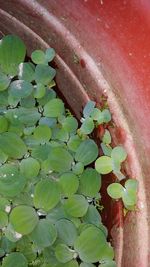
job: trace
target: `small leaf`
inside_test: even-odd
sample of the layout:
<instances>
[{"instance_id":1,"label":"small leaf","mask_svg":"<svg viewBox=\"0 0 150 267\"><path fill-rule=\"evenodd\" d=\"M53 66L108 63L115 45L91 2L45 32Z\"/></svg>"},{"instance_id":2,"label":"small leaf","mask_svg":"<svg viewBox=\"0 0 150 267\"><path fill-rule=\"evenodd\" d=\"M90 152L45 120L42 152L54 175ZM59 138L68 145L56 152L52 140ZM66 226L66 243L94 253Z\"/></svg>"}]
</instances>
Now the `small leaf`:
<instances>
[{"instance_id":1,"label":"small leaf","mask_svg":"<svg viewBox=\"0 0 150 267\"><path fill-rule=\"evenodd\" d=\"M10 218L10 222L15 230L17 232L23 235L27 235L27 234L31 233L36 226L38 222L38 217L35 210L31 207L23 205L21 205L16 207L11 211Z\"/></svg>"},{"instance_id":2,"label":"small leaf","mask_svg":"<svg viewBox=\"0 0 150 267\"><path fill-rule=\"evenodd\" d=\"M88 117L83 121L81 128L80 129L80 130L82 134L89 134L93 132L91 131L93 131L95 126L94 125L93 119Z\"/></svg>"},{"instance_id":3,"label":"small leaf","mask_svg":"<svg viewBox=\"0 0 150 267\"><path fill-rule=\"evenodd\" d=\"M112 143L111 142L111 137L110 132L106 129L102 139L103 143L108 144Z\"/></svg>"},{"instance_id":4,"label":"small leaf","mask_svg":"<svg viewBox=\"0 0 150 267\"><path fill-rule=\"evenodd\" d=\"M84 166L82 162L80 162L76 163L74 166L73 164L72 170L74 174L78 175L82 174L84 170Z\"/></svg>"},{"instance_id":5,"label":"small leaf","mask_svg":"<svg viewBox=\"0 0 150 267\"><path fill-rule=\"evenodd\" d=\"M103 174L107 174L111 172L113 168L112 161L112 159L110 157L106 156L102 156L98 158L95 163L95 168L98 173Z\"/></svg>"},{"instance_id":6,"label":"small leaf","mask_svg":"<svg viewBox=\"0 0 150 267\"><path fill-rule=\"evenodd\" d=\"M128 191L132 191L134 194L137 190L138 186L138 181L134 179L128 179L125 183L125 187Z\"/></svg>"},{"instance_id":7,"label":"small leaf","mask_svg":"<svg viewBox=\"0 0 150 267\"><path fill-rule=\"evenodd\" d=\"M20 99L21 98L25 98L29 96L29 94L30 96L33 90L33 87L31 83L27 81L21 80L16 80L12 82L9 87L9 94L13 97Z\"/></svg>"},{"instance_id":8,"label":"small leaf","mask_svg":"<svg viewBox=\"0 0 150 267\"><path fill-rule=\"evenodd\" d=\"M95 265L90 263L83 263L83 261L80 265L80 267L95 267Z\"/></svg>"},{"instance_id":9,"label":"small leaf","mask_svg":"<svg viewBox=\"0 0 150 267\"><path fill-rule=\"evenodd\" d=\"M110 145L107 145L103 143L101 143L101 147L104 155L110 157L111 157L111 155L112 149Z\"/></svg>"},{"instance_id":10,"label":"small leaf","mask_svg":"<svg viewBox=\"0 0 150 267\"><path fill-rule=\"evenodd\" d=\"M34 95L34 97L38 99L44 97L45 93L46 93L46 89L44 85L39 83L35 86Z\"/></svg>"},{"instance_id":11,"label":"small leaf","mask_svg":"<svg viewBox=\"0 0 150 267\"><path fill-rule=\"evenodd\" d=\"M46 125L40 125L36 127L34 131L34 135L33 133L34 138L40 142L42 144L46 143L50 140L52 133L51 129Z\"/></svg>"},{"instance_id":12,"label":"small leaf","mask_svg":"<svg viewBox=\"0 0 150 267\"><path fill-rule=\"evenodd\" d=\"M3 37L0 42L0 64L4 72L11 75L16 75L17 73L17 69L19 64L24 61L26 50L25 46L22 40L18 37L14 35L8 35L4 37Z\"/></svg>"},{"instance_id":13,"label":"small leaf","mask_svg":"<svg viewBox=\"0 0 150 267\"><path fill-rule=\"evenodd\" d=\"M53 99L48 102L44 107L44 115L48 117L57 117L61 116L64 112L64 104L61 99L60 99L56 98L58 99Z\"/></svg>"},{"instance_id":14,"label":"small leaf","mask_svg":"<svg viewBox=\"0 0 150 267\"><path fill-rule=\"evenodd\" d=\"M58 238L64 243L69 246L73 246L78 234L75 226L74 223L69 220L65 218L64 219L60 219L59 221L59 218L56 222L56 226L58 234Z\"/></svg>"},{"instance_id":15,"label":"small leaf","mask_svg":"<svg viewBox=\"0 0 150 267\"><path fill-rule=\"evenodd\" d=\"M113 149L111 153L111 156L114 161L117 162L121 163L122 162L126 159L127 155L126 151L125 150L122 146L118 146L114 148Z\"/></svg>"},{"instance_id":16,"label":"small leaf","mask_svg":"<svg viewBox=\"0 0 150 267\"><path fill-rule=\"evenodd\" d=\"M117 267L117 266L115 262L116 261L108 261L106 262L101 264L97 267Z\"/></svg>"},{"instance_id":17,"label":"small leaf","mask_svg":"<svg viewBox=\"0 0 150 267\"><path fill-rule=\"evenodd\" d=\"M3 91L7 89L10 83L10 80L7 75L6 75L0 71L0 91Z\"/></svg>"},{"instance_id":18,"label":"small leaf","mask_svg":"<svg viewBox=\"0 0 150 267\"><path fill-rule=\"evenodd\" d=\"M8 123L7 119L3 116L0 116L0 133L6 132L8 128Z\"/></svg>"},{"instance_id":19,"label":"small leaf","mask_svg":"<svg viewBox=\"0 0 150 267\"><path fill-rule=\"evenodd\" d=\"M102 111L97 108L94 108L91 114L91 118L96 121L99 123L97 124L102 124L104 121L104 117L102 112L100 112Z\"/></svg>"},{"instance_id":20,"label":"small leaf","mask_svg":"<svg viewBox=\"0 0 150 267\"><path fill-rule=\"evenodd\" d=\"M115 199L117 199L121 198L124 191L124 189L122 185L118 183L114 183L110 184L107 188L107 192L109 196Z\"/></svg>"},{"instance_id":21,"label":"small leaf","mask_svg":"<svg viewBox=\"0 0 150 267\"><path fill-rule=\"evenodd\" d=\"M73 252L68 248L70 247L68 247L64 244L58 244L55 248L55 254L58 261L64 263L69 262L72 258L73 260Z\"/></svg>"},{"instance_id":22,"label":"small leaf","mask_svg":"<svg viewBox=\"0 0 150 267\"><path fill-rule=\"evenodd\" d=\"M24 62L24 63L19 64L18 72L18 76L19 80L24 80L30 82L32 82L34 79L34 68L35 68L33 64L31 63Z\"/></svg>"},{"instance_id":23,"label":"small leaf","mask_svg":"<svg viewBox=\"0 0 150 267\"><path fill-rule=\"evenodd\" d=\"M72 165L73 159L70 153L65 149L61 147L54 147L52 148L51 148L47 162L49 166L50 169L57 172L66 172L70 170Z\"/></svg>"},{"instance_id":24,"label":"small leaf","mask_svg":"<svg viewBox=\"0 0 150 267\"><path fill-rule=\"evenodd\" d=\"M35 69L35 81L38 83L40 83L44 85L47 85L52 81L56 74L56 70L53 68L47 65L41 64L39 65L37 65Z\"/></svg>"},{"instance_id":25,"label":"small leaf","mask_svg":"<svg viewBox=\"0 0 150 267\"><path fill-rule=\"evenodd\" d=\"M14 133L9 132L5 132L0 135L0 150L1 148L3 152L11 158L17 159L22 158L24 154L25 154L27 150L26 146L19 136Z\"/></svg>"},{"instance_id":26,"label":"small leaf","mask_svg":"<svg viewBox=\"0 0 150 267\"><path fill-rule=\"evenodd\" d=\"M66 173L65 173L60 176L59 183L61 187L62 193L65 196L69 196L75 194L78 189L79 185L79 181L78 177L74 174L70 172Z\"/></svg>"},{"instance_id":27,"label":"small leaf","mask_svg":"<svg viewBox=\"0 0 150 267\"><path fill-rule=\"evenodd\" d=\"M99 191L101 186L101 177L99 173L94 169L90 168L87 168L82 174L80 177L79 193L89 197L95 197Z\"/></svg>"},{"instance_id":28,"label":"small leaf","mask_svg":"<svg viewBox=\"0 0 150 267\"><path fill-rule=\"evenodd\" d=\"M95 225L95 226L99 227L101 223L101 217L98 211L95 206L91 205L89 205L87 212L84 216L83 219L84 222Z\"/></svg>"},{"instance_id":29,"label":"small leaf","mask_svg":"<svg viewBox=\"0 0 150 267\"><path fill-rule=\"evenodd\" d=\"M98 154L98 148L95 142L91 139L86 139L88 140L84 140L79 146L76 152L75 156L75 160L83 163L84 165L85 166L91 163L97 158Z\"/></svg>"},{"instance_id":30,"label":"small leaf","mask_svg":"<svg viewBox=\"0 0 150 267\"><path fill-rule=\"evenodd\" d=\"M94 109L96 103L94 101L91 101L87 102L87 103L84 108L83 110L83 114L85 118L89 117Z\"/></svg>"},{"instance_id":31,"label":"small leaf","mask_svg":"<svg viewBox=\"0 0 150 267\"><path fill-rule=\"evenodd\" d=\"M49 146L51 145L45 144L43 145L34 146L36 147L32 149L32 154L31 152L32 157L38 159L40 161L45 161L47 159L50 152L51 147Z\"/></svg>"},{"instance_id":32,"label":"small leaf","mask_svg":"<svg viewBox=\"0 0 150 267\"><path fill-rule=\"evenodd\" d=\"M20 164L20 170L21 174L25 176L27 179L31 179L37 176L39 172L40 168L40 166L39 162L35 159L31 157L28 158L24 159L23 159Z\"/></svg>"},{"instance_id":33,"label":"small leaf","mask_svg":"<svg viewBox=\"0 0 150 267\"><path fill-rule=\"evenodd\" d=\"M78 135L74 135L72 136L71 136L67 144L68 147L71 151L76 152L78 148L82 141Z\"/></svg>"},{"instance_id":34,"label":"small leaf","mask_svg":"<svg viewBox=\"0 0 150 267\"><path fill-rule=\"evenodd\" d=\"M55 55L55 50L52 48L47 48L45 53L45 57L47 62L50 62L54 59Z\"/></svg>"},{"instance_id":35,"label":"small leaf","mask_svg":"<svg viewBox=\"0 0 150 267\"><path fill-rule=\"evenodd\" d=\"M102 112L103 120L104 123L107 123L111 121L111 114L109 110L108 109L104 109Z\"/></svg>"},{"instance_id":36,"label":"small leaf","mask_svg":"<svg viewBox=\"0 0 150 267\"><path fill-rule=\"evenodd\" d=\"M34 50L36 51L32 52L31 57L32 61L36 64L45 64L45 53L41 50Z\"/></svg>"},{"instance_id":37,"label":"small leaf","mask_svg":"<svg viewBox=\"0 0 150 267\"><path fill-rule=\"evenodd\" d=\"M86 214L88 207L88 203L84 196L80 195L76 195L78 194L74 195L70 197L66 200L64 204L64 208L66 212L67 213L73 217L82 217Z\"/></svg>"},{"instance_id":38,"label":"small leaf","mask_svg":"<svg viewBox=\"0 0 150 267\"><path fill-rule=\"evenodd\" d=\"M69 133L73 133L77 130L78 126L78 123L76 119L72 116L69 116L64 119L62 124L64 129L68 131Z\"/></svg>"},{"instance_id":39,"label":"small leaf","mask_svg":"<svg viewBox=\"0 0 150 267\"><path fill-rule=\"evenodd\" d=\"M28 262L27 260L22 253L18 252L12 252L12 253L8 255L8 256L4 258L2 265L2 267L21 267L19 266L24 267L28 267Z\"/></svg>"},{"instance_id":40,"label":"small leaf","mask_svg":"<svg viewBox=\"0 0 150 267\"><path fill-rule=\"evenodd\" d=\"M36 208L45 209L43 210L48 211L56 206L60 200L60 189L57 183L57 182L54 181L47 178L45 178L45 179L37 183L36 187L35 185L34 198L34 204Z\"/></svg>"},{"instance_id":41,"label":"small leaf","mask_svg":"<svg viewBox=\"0 0 150 267\"><path fill-rule=\"evenodd\" d=\"M55 227L49 220L45 219L41 219L30 235L30 239L40 248L42 248L50 246L55 242L57 236L57 232Z\"/></svg>"},{"instance_id":42,"label":"small leaf","mask_svg":"<svg viewBox=\"0 0 150 267\"><path fill-rule=\"evenodd\" d=\"M101 251L106 244L106 239L103 233L100 229L95 226L90 226L82 232L81 232L80 236L76 239L74 247L77 252L78 253L81 260L86 262L89 263L95 263L100 260L101 255Z\"/></svg>"}]
</instances>

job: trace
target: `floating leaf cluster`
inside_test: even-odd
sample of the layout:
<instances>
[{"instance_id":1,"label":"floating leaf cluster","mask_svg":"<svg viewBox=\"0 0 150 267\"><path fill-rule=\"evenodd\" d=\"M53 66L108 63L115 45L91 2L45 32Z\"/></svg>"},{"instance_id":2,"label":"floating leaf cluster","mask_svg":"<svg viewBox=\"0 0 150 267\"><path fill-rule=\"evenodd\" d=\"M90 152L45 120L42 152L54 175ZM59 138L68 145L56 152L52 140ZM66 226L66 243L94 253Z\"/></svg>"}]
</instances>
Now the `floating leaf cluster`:
<instances>
[{"instance_id":1,"label":"floating leaf cluster","mask_svg":"<svg viewBox=\"0 0 150 267\"><path fill-rule=\"evenodd\" d=\"M111 119L111 115L108 109L98 110L92 100L84 107L81 127L78 129L78 121L67 111L63 102L57 95L54 89L55 84L54 79L57 71L49 65L55 55L54 49L48 48L45 53L40 50L34 51L31 56L32 62L24 62L26 51L24 43L16 36L7 35L0 42L0 260L0 266L5 267L35 267L92 267L96 265L100 267L115 267L113 248L107 240L107 230L101 221L101 217L95 204L100 200L101 175L113 171L121 176L121 163L126 159L126 154L122 147L110 148L111 136L106 129L101 145L105 156L98 157L98 147L95 141L88 136L94 130L95 125L108 123ZM136 181L129 180L124 187L117 183L112 184L108 189L108 193L115 199L122 198L126 208L135 205L136 193ZM91 165L95 162L95 167Z\"/></svg>"}]
</instances>

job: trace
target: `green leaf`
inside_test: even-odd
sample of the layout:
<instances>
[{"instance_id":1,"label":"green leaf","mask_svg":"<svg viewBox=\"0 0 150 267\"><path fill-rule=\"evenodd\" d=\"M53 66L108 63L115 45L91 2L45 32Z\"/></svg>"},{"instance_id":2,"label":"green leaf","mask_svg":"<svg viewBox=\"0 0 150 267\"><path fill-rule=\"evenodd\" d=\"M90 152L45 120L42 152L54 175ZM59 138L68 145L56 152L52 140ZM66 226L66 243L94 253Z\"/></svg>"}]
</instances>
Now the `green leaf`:
<instances>
[{"instance_id":1,"label":"green leaf","mask_svg":"<svg viewBox=\"0 0 150 267\"><path fill-rule=\"evenodd\" d=\"M7 120L4 116L0 116L0 133L6 132L8 129L8 121Z\"/></svg>"},{"instance_id":2,"label":"green leaf","mask_svg":"<svg viewBox=\"0 0 150 267\"><path fill-rule=\"evenodd\" d=\"M78 175L82 174L84 170L84 166L82 162L80 162L76 163L74 166L73 164L72 170L74 174Z\"/></svg>"},{"instance_id":3,"label":"green leaf","mask_svg":"<svg viewBox=\"0 0 150 267\"><path fill-rule=\"evenodd\" d=\"M70 247L68 247L64 244L58 244L55 248L55 255L58 261L62 263L64 263L69 262L72 258L73 260L73 252L68 248Z\"/></svg>"},{"instance_id":4,"label":"green leaf","mask_svg":"<svg viewBox=\"0 0 150 267\"><path fill-rule=\"evenodd\" d=\"M4 107L8 105L8 91L2 91L4 92L0 92L0 107ZM3 113L5 110L6 109L2 110L4 109L0 109L0 115L2 111L2 115Z\"/></svg>"},{"instance_id":5,"label":"green leaf","mask_svg":"<svg viewBox=\"0 0 150 267\"><path fill-rule=\"evenodd\" d=\"M0 192L3 196L8 197L13 197L19 194L23 189L25 185L25 178L22 176L20 174L17 167L14 165L10 164L6 164L0 167Z\"/></svg>"},{"instance_id":6,"label":"green leaf","mask_svg":"<svg viewBox=\"0 0 150 267\"><path fill-rule=\"evenodd\" d=\"M65 149L61 147L54 147L52 148L51 148L47 162L49 166L50 169L57 172L66 172L70 170L72 165L73 159L70 153Z\"/></svg>"},{"instance_id":7,"label":"green leaf","mask_svg":"<svg viewBox=\"0 0 150 267\"><path fill-rule=\"evenodd\" d=\"M122 195L122 199L125 206L134 206L136 204L137 198L136 191L134 194L132 190L130 191L125 189Z\"/></svg>"},{"instance_id":8,"label":"green leaf","mask_svg":"<svg viewBox=\"0 0 150 267\"><path fill-rule=\"evenodd\" d=\"M50 140L52 133L51 129L46 125L40 125L36 127L34 131L34 135L33 133L34 138L40 142L42 144L46 143Z\"/></svg>"},{"instance_id":9,"label":"green leaf","mask_svg":"<svg viewBox=\"0 0 150 267\"><path fill-rule=\"evenodd\" d=\"M0 40L0 64L4 72L11 75L16 75L17 73L17 69L19 64L24 61L26 50L25 46L22 40L18 37L14 35L7 35Z\"/></svg>"},{"instance_id":10,"label":"green leaf","mask_svg":"<svg viewBox=\"0 0 150 267\"><path fill-rule=\"evenodd\" d=\"M40 248L42 248L50 246L55 242L57 236L57 232L55 226L47 219L40 219L37 225L30 235L30 239Z\"/></svg>"},{"instance_id":11,"label":"green leaf","mask_svg":"<svg viewBox=\"0 0 150 267\"><path fill-rule=\"evenodd\" d=\"M44 85L47 85L52 81L56 74L56 70L53 68L47 65L41 64L39 65L37 65L35 69L35 81L38 83L40 83Z\"/></svg>"},{"instance_id":12,"label":"green leaf","mask_svg":"<svg viewBox=\"0 0 150 267\"><path fill-rule=\"evenodd\" d=\"M76 119L72 116L69 116L64 119L62 124L64 129L70 133L74 133L77 129L78 127L78 123Z\"/></svg>"},{"instance_id":13,"label":"green leaf","mask_svg":"<svg viewBox=\"0 0 150 267\"><path fill-rule=\"evenodd\" d=\"M106 129L102 139L103 143L108 144L112 143L111 142L111 137L110 132Z\"/></svg>"},{"instance_id":14,"label":"green leaf","mask_svg":"<svg viewBox=\"0 0 150 267\"><path fill-rule=\"evenodd\" d=\"M36 208L38 208L42 209L46 211L48 211L56 206L60 200L60 189L58 183L54 181L47 178L45 178L45 179L37 183L36 187L35 185L34 198L34 204Z\"/></svg>"},{"instance_id":15,"label":"green leaf","mask_svg":"<svg viewBox=\"0 0 150 267\"><path fill-rule=\"evenodd\" d=\"M32 154L31 152L32 157L38 159L40 161L45 161L47 159L50 152L51 147L49 146L51 145L45 144L43 145L34 146L36 147L32 149Z\"/></svg>"},{"instance_id":16,"label":"green leaf","mask_svg":"<svg viewBox=\"0 0 150 267\"><path fill-rule=\"evenodd\" d=\"M82 134L89 134L93 132L91 131L93 131L95 126L94 125L93 119L89 117L87 117L83 122L81 127L80 130Z\"/></svg>"},{"instance_id":17,"label":"green leaf","mask_svg":"<svg viewBox=\"0 0 150 267\"><path fill-rule=\"evenodd\" d=\"M36 226L38 222L38 217L36 211L31 207L23 205L21 205L12 209L10 216L10 222L15 230L17 232L23 235L26 235L32 232Z\"/></svg>"},{"instance_id":18,"label":"green leaf","mask_svg":"<svg viewBox=\"0 0 150 267\"><path fill-rule=\"evenodd\" d=\"M44 107L44 116L51 117L57 117L61 116L64 112L64 104L61 99L55 98L57 99L53 99L48 102Z\"/></svg>"},{"instance_id":19,"label":"green leaf","mask_svg":"<svg viewBox=\"0 0 150 267\"><path fill-rule=\"evenodd\" d=\"M112 159L116 162L120 162L120 163L124 161L126 159L127 155L126 151L125 150L122 146L118 146L114 148L113 149L111 155Z\"/></svg>"},{"instance_id":20,"label":"green leaf","mask_svg":"<svg viewBox=\"0 0 150 267\"><path fill-rule=\"evenodd\" d=\"M68 131L63 128L59 129L55 128L55 130L53 132L53 139L55 139L59 140L63 142L67 142L69 138L69 133L67 132ZM55 132L56 129L56 134Z\"/></svg>"},{"instance_id":21,"label":"green leaf","mask_svg":"<svg viewBox=\"0 0 150 267\"><path fill-rule=\"evenodd\" d=\"M111 172L113 168L112 159L110 157L106 156L102 156L98 158L95 163L95 168L98 173L103 174L107 174Z\"/></svg>"},{"instance_id":22,"label":"green leaf","mask_svg":"<svg viewBox=\"0 0 150 267\"><path fill-rule=\"evenodd\" d=\"M109 196L115 199L117 199L121 198L124 191L124 188L121 184L117 183L114 183L110 184L107 188L107 192Z\"/></svg>"},{"instance_id":23,"label":"green leaf","mask_svg":"<svg viewBox=\"0 0 150 267\"><path fill-rule=\"evenodd\" d=\"M83 261L80 265L80 267L95 267L95 265L90 263L83 263Z\"/></svg>"},{"instance_id":24,"label":"green leaf","mask_svg":"<svg viewBox=\"0 0 150 267\"><path fill-rule=\"evenodd\" d=\"M92 224L98 227L100 226L101 222L101 217L98 211L95 206L91 205L89 205L87 212L83 218L83 221L87 223Z\"/></svg>"},{"instance_id":25,"label":"green leaf","mask_svg":"<svg viewBox=\"0 0 150 267\"><path fill-rule=\"evenodd\" d=\"M45 64L45 53L41 50L36 50L32 52L31 57L32 61L36 64Z\"/></svg>"},{"instance_id":26,"label":"green leaf","mask_svg":"<svg viewBox=\"0 0 150 267\"><path fill-rule=\"evenodd\" d=\"M51 209L49 213L48 213L46 217L50 222L54 224L55 223L59 220L65 218L66 218L66 214L62 205L60 203L60 205L58 204L55 208Z\"/></svg>"},{"instance_id":27,"label":"green leaf","mask_svg":"<svg viewBox=\"0 0 150 267\"><path fill-rule=\"evenodd\" d=\"M1 229L7 226L8 222L8 217L7 213L1 210L0 211L0 229Z\"/></svg>"},{"instance_id":28,"label":"green leaf","mask_svg":"<svg viewBox=\"0 0 150 267\"><path fill-rule=\"evenodd\" d=\"M9 92L10 96L11 96L15 98L22 99L20 98L25 98L31 95L32 91L33 91L33 87L31 83L27 81L21 80L16 80L12 82L9 87Z\"/></svg>"},{"instance_id":29,"label":"green leaf","mask_svg":"<svg viewBox=\"0 0 150 267\"><path fill-rule=\"evenodd\" d=\"M105 245L106 247L106 239L102 231L96 227L94 226L90 226L82 232L81 232L80 236L76 239L74 247L77 252L78 253L81 260L86 262L89 263L93 263L98 262L101 256L101 248L102 250Z\"/></svg>"},{"instance_id":30,"label":"green leaf","mask_svg":"<svg viewBox=\"0 0 150 267\"><path fill-rule=\"evenodd\" d=\"M44 85L39 83L35 86L34 95L34 97L38 99L44 97L45 93L46 93L46 89Z\"/></svg>"},{"instance_id":31,"label":"green leaf","mask_svg":"<svg viewBox=\"0 0 150 267\"><path fill-rule=\"evenodd\" d=\"M86 196L91 197L95 197L99 191L101 186L101 177L99 173L94 169L91 168L87 168L82 174L80 177L79 193L80 193Z\"/></svg>"},{"instance_id":32,"label":"green leaf","mask_svg":"<svg viewBox=\"0 0 150 267\"><path fill-rule=\"evenodd\" d=\"M54 59L55 55L55 50L52 48L47 48L45 53L45 57L47 62L50 62Z\"/></svg>"},{"instance_id":33,"label":"green leaf","mask_svg":"<svg viewBox=\"0 0 150 267\"><path fill-rule=\"evenodd\" d=\"M0 135L0 150L1 148L3 152L11 158L18 159L22 158L27 151L26 145L24 143L19 136L14 133L9 132L5 132Z\"/></svg>"},{"instance_id":34,"label":"green leaf","mask_svg":"<svg viewBox=\"0 0 150 267\"><path fill-rule=\"evenodd\" d=\"M86 139L88 140L84 140L79 146L76 152L75 156L75 160L79 162L82 162L84 165L85 166L90 164L91 163L97 158L98 154L98 148L95 142L91 139Z\"/></svg>"},{"instance_id":35,"label":"green leaf","mask_svg":"<svg viewBox=\"0 0 150 267\"><path fill-rule=\"evenodd\" d=\"M103 143L101 143L101 147L104 155L110 157L111 157L111 154L112 150L111 146Z\"/></svg>"},{"instance_id":36,"label":"green leaf","mask_svg":"<svg viewBox=\"0 0 150 267\"><path fill-rule=\"evenodd\" d=\"M41 119L39 121L39 125L46 125L50 127L51 128L52 128L56 125L57 121L55 118L53 118L41 117Z\"/></svg>"},{"instance_id":37,"label":"green leaf","mask_svg":"<svg viewBox=\"0 0 150 267\"><path fill-rule=\"evenodd\" d=\"M96 121L99 123L97 124L102 124L104 121L104 117L102 112L100 112L102 111L97 108L94 108L94 109L91 114L91 118Z\"/></svg>"},{"instance_id":38,"label":"green leaf","mask_svg":"<svg viewBox=\"0 0 150 267\"><path fill-rule=\"evenodd\" d=\"M89 117L94 109L96 103L93 101L88 101L83 110L83 115L85 118Z\"/></svg>"},{"instance_id":39,"label":"green leaf","mask_svg":"<svg viewBox=\"0 0 150 267\"><path fill-rule=\"evenodd\" d=\"M85 198L84 196L76 194L76 195L71 196L66 200L64 204L64 208L67 214L68 213L70 216L75 217L82 217L86 214L88 207L88 202Z\"/></svg>"},{"instance_id":40,"label":"green leaf","mask_svg":"<svg viewBox=\"0 0 150 267\"><path fill-rule=\"evenodd\" d=\"M12 115L13 115L13 119L16 118L16 120L17 120L22 123L26 126L28 127L32 126L36 126L35 125L40 118L41 116L41 114L39 113L37 108L29 108L19 107L21 108L14 109ZM7 114L6 112L6 116L7 118Z\"/></svg>"},{"instance_id":41,"label":"green leaf","mask_svg":"<svg viewBox=\"0 0 150 267\"><path fill-rule=\"evenodd\" d=\"M49 89L45 92L47 93L44 95L45 96L39 99L37 99L38 103L42 106L43 106L51 100L56 98L56 93L53 89Z\"/></svg>"},{"instance_id":42,"label":"green leaf","mask_svg":"<svg viewBox=\"0 0 150 267\"><path fill-rule=\"evenodd\" d=\"M12 253L8 255L8 256L4 258L2 265L2 267L21 267L19 266L24 267L28 267L28 264L27 260L22 253L18 252L12 252Z\"/></svg>"},{"instance_id":43,"label":"green leaf","mask_svg":"<svg viewBox=\"0 0 150 267\"><path fill-rule=\"evenodd\" d=\"M24 62L24 63L19 64L18 72L18 76L19 80L24 80L30 82L32 82L34 79L34 70L35 68L33 64L31 63Z\"/></svg>"},{"instance_id":44,"label":"green leaf","mask_svg":"<svg viewBox=\"0 0 150 267\"><path fill-rule=\"evenodd\" d=\"M71 151L76 152L78 148L82 141L80 137L78 135L75 135L71 136L67 144L68 147Z\"/></svg>"},{"instance_id":45,"label":"green leaf","mask_svg":"<svg viewBox=\"0 0 150 267\"><path fill-rule=\"evenodd\" d=\"M66 173L65 173L60 176L59 183L61 187L62 194L65 196L70 196L74 194L78 189L79 185L79 181L78 177L74 174L70 172Z\"/></svg>"},{"instance_id":46,"label":"green leaf","mask_svg":"<svg viewBox=\"0 0 150 267\"><path fill-rule=\"evenodd\" d=\"M104 123L107 123L111 121L111 114L109 110L108 109L104 109L102 112L103 120Z\"/></svg>"},{"instance_id":47,"label":"green leaf","mask_svg":"<svg viewBox=\"0 0 150 267\"><path fill-rule=\"evenodd\" d=\"M7 89L10 83L10 80L7 75L6 75L0 71L0 91L3 91Z\"/></svg>"},{"instance_id":48,"label":"green leaf","mask_svg":"<svg viewBox=\"0 0 150 267\"><path fill-rule=\"evenodd\" d=\"M20 164L20 171L23 176L25 176L25 178L30 179L36 177L38 174L40 169L40 165L38 161L35 159L31 157L28 158L24 159L23 159Z\"/></svg>"},{"instance_id":49,"label":"green leaf","mask_svg":"<svg viewBox=\"0 0 150 267\"><path fill-rule=\"evenodd\" d=\"M15 231L11 224L9 223L5 229L4 230L5 237L8 238L6 239L13 243L16 243L22 236L22 235L16 232Z\"/></svg>"},{"instance_id":50,"label":"green leaf","mask_svg":"<svg viewBox=\"0 0 150 267\"><path fill-rule=\"evenodd\" d=\"M59 218L56 222L56 225L58 236L59 239L64 243L69 246L73 246L78 234L75 226L74 223L69 220L64 218L65 219L60 219L59 221Z\"/></svg>"}]
</instances>

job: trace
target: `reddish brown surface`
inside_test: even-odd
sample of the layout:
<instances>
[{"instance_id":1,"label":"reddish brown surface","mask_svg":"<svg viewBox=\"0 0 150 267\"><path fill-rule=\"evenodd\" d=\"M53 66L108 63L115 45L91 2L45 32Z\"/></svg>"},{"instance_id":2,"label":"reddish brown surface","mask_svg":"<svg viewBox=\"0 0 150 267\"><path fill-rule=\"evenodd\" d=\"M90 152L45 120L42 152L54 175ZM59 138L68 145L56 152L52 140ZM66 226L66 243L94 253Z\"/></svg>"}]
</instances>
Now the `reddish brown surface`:
<instances>
[{"instance_id":1,"label":"reddish brown surface","mask_svg":"<svg viewBox=\"0 0 150 267\"><path fill-rule=\"evenodd\" d=\"M113 114L113 118L118 128L112 129L113 136L116 143L122 144L126 147L128 154L128 164L126 164L126 170L130 176L135 177L139 180L138 211L134 213L127 215L123 227L119 226L120 214L120 209L115 205L108 214L114 214L107 219L111 221L112 229L113 241L115 245L118 267L146 267L150 266L150 256L149 252L150 242L150 180L149 178L150 168L149 158L150 152L150 76L149 72L150 66L150 0L144 0L39 0L35 1L31 0L0 0L0 30L2 33L15 33L20 35L25 40L30 52L33 48L38 47L53 46L57 52L57 56L56 63L58 67L57 82L60 89L77 116L80 117L80 113L89 96L99 104L101 94L107 95L110 108Z\"/></svg>"}]
</instances>

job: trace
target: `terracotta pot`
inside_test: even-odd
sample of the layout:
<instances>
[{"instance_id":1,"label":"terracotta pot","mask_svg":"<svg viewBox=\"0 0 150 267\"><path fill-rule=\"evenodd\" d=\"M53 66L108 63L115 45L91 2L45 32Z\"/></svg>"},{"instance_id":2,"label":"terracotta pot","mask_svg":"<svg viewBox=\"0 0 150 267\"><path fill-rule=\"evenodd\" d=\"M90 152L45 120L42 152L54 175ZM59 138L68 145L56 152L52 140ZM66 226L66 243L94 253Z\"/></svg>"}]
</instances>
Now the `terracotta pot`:
<instances>
[{"instance_id":1,"label":"terracotta pot","mask_svg":"<svg viewBox=\"0 0 150 267\"><path fill-rule=\"evenodd\" d=\"M30 51L36 48L51 46L55 48L57 52L56 65L58 69L57 74L57 84L67 102L71 107L78 118L83 108L89 97L94 100L99 104L101 101L101 96L106 95L109 106L112 113L115 126L112 132L115 143L124 145L128 153L128 159L125 167L128 176L138 179L139 183L138 204L138 208L136 212L128 213L123 223L122 219L120 205L114 203L109 205L106 221L111 227L112 238L115 248L118 267L148 267L150 260L149 252L150 242L149 226L150 224L150 196L149 192L150 180L150 165L149 161L150 149L150 78L149 70L150 66L150 0L117 0L113 1L109 0L37 0L0 0L0 25L1 35L9 33L15 33L22 37Z\"/></svg>"}]
</instances>

